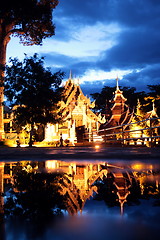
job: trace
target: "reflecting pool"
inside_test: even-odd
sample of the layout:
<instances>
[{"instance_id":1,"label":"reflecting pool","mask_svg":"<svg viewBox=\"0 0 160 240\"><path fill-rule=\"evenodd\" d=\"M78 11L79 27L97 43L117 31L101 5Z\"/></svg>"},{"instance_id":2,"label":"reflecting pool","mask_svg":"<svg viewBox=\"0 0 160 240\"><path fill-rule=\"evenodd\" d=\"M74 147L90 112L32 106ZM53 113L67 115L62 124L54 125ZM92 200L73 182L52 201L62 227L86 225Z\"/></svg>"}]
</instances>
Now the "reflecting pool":
<instances>
[{"instance_id":1,"label":"reflecting pool","mask_svg":"<svg viewBox=\"0 0 160 240\"><path fill-rule=\"evenodd\" d=\"M46 161L28 161L0 162L0 240L49 240L54 239L58 240L99 239L101 240L106 239L137 239L149 239L158 238L160 222L160 164L152 161L146 163L141 161L117 161L113 162L97 161L73 161L48 160Z\"/></svg>"}]
</instances>

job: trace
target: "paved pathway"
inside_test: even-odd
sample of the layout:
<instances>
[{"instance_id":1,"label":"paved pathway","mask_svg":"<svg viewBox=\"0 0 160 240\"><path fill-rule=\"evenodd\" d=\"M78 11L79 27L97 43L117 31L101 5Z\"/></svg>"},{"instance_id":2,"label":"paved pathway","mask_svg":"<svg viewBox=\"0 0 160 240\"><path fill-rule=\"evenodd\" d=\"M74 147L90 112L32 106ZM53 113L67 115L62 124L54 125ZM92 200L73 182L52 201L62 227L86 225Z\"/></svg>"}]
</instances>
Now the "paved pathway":
<instances>
[{"instance_id":1,"label":"paved pathway","mask_svg":"<svg viewBox=\"0 0 160 240\"><path fill-rule=\"evenodd\" d=\"M25 160L61 160L65 159L72 160L102 160L100 159L106 160L110 159L121 160L139 160L143 159L143 161L152 159L159 160L160 162L160 149L159 147L155 148L139 147L104 147L97 149L93 147L73 147L51 148L53 147L43 148L34 147L32 148L13 148L1 147L0 150L0 161Z\"/></svg>"}]
</instances>

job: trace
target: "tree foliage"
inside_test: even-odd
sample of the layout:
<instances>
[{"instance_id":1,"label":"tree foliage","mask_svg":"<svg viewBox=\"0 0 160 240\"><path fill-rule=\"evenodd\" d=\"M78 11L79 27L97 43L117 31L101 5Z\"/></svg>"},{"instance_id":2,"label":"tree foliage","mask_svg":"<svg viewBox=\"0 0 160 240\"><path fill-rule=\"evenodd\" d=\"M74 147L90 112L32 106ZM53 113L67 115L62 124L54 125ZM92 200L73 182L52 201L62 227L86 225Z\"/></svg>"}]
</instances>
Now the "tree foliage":
<instances>
[{"instance_id":1,"label":"tree foliage","mask_svg":"<svg viewBox=\"0 0 160 240\"><path fill-rule=\"evenodd\" d=\"M6 59L6 50L11 36L15 36L20 38L20 42L24 45L34 45L32 44L40 45L45 38L50 37L55 34L55 27L52 21L52 15L53 9L58 5L58 0L7 0L1 1L0 12L0 139L3 138L4 127L3 120L3 114L4 88L4 82Z\"/></svg>"},{"instance_id":2,"label":"tree foliage","mask_svg":"<svg viewBox=\"0 0 160 240\"><path fill-rule=\"evenodd\" d=\"M52 21L52 11L56 6L59 2L56 0L5 0L7 1L2 1L0 11L0 24L2 28L2 37L4 38L11 35L18 36L23 44L28 45L37 44L41 44L43 38L53 36L55 27Z\"/></svg>"},{"instance_id":3,"label":"tree foliage","mask_svg":"<svg viewBox=\"0 0 160 240\"><path fill-rule=\"evenodd\" d=\"M14 113L15 119L18 123L18 124L23 126L27 124L32 124L38 123L45 124L49 122L54 123L58 121L60 116L58 115L56 111L58 107L57 106L58 101L61 99L61 92L62 88L59 87L61 83L64 73L60 71L53 74L50 69L44 67L44 58L39 58L37 54L33 54L35 55L32 57L25 56L25 57L22 63L16 58L10 60L10 65L6 66L5 89L5 94L7 98L14 107Z\"/></svg>"},{"instance_id":4,"label":"tree foliage","mask_svg":"<svg viewBox=\"0 0 160 240\"><path fill-rule=\"evenodd\" d=\"M112 87L106 86L102 88L101 93L95 93L91 94L92 98L95 100L95 111L100 111L101 113L105 113L106 111L106 106L109 110L110 103L110 99L111 100L113 96L113 92L115 91L115 87Z\"/></svg>"}]
</instances>

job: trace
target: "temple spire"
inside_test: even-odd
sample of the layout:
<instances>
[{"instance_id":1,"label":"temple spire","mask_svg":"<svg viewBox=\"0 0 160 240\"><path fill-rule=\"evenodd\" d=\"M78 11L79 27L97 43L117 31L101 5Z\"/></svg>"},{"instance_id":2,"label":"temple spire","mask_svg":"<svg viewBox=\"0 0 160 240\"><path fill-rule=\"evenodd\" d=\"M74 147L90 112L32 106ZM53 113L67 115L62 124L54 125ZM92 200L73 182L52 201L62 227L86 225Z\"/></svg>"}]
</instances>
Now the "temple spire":
<instances>
[{"instance_id":1,"label":"temple spire","mask_svg":"<svg viewBox=\"0 0 160 240\"><path fill-rule=\"evenodd\" d=\"M155 111L155 100L153 100L152 105L152 111L156 112Z\"/></svg>"},{"instance_id":2,"label":"temple spire","mask_svg":"<svg viewBox=\"0 0 160 240\"><path fill-rule=\"evenodd\" d=\"M72 79L72 71L70 69L69 79Z\"/></svg>"},{"instance_id":3,"label":"temple spire","mask_svg":"<svg viewBox=\"0 0 160 240\"><path fill-rule=\"evenodd\" d=\"M116 82L116 90L119 90L119 86L118 81L119 80L117 75Z\"/></svg>"}]
</instances>

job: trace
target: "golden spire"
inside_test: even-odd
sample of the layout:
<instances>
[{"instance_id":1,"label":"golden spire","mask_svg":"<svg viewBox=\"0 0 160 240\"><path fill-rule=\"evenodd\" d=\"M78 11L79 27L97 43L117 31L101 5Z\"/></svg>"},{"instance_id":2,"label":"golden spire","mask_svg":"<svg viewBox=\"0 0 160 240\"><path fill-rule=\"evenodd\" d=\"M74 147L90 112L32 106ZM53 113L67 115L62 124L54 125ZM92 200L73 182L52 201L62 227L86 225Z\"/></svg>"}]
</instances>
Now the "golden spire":
<instances>
[{"instance_id":1,"label":"golden spire","mask_svg":"<svg viewBox=\"0 0 160 240\"><path fill-rule=\"evenodd\" d=\"M72 79L72 71L70 69L69 79Z\"/></svg>"},{"instance_id":2,"label":"golden spire","mask_svg":"<svg viewBox=\"0 0 160 240\"><path fill-rule=\"evenodd\" d=\"M155 111L155 100L153 100L152 103L152 111L156 112Z\"/></svg>"},{"instance_id":3,"label":"golden spire","mask_svg":"<svg viewBox=\"0 0 160 240\"><path fill-rule=\"evenodd\" d=\"M117 82L116 86L116 90L119 90L119 86L118 81L119 80L117 75L116 82Z\"/></svg>"}]
</instances>

